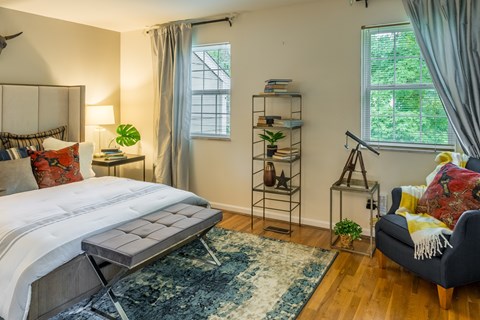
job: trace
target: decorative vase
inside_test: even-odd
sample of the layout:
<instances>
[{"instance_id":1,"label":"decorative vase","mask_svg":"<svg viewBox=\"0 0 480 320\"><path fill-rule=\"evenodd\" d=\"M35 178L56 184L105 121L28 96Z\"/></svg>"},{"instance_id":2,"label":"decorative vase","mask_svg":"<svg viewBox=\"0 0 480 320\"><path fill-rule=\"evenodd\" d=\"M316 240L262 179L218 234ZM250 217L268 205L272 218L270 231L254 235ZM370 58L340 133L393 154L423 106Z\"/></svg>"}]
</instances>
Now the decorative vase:
<instances>
[{"instance_id":1,"label":"decorative vase","mask_svg":"<svg viewBox=\"0 0 480 320\"><path fill-rule=\"evenodd\" d=\"M265 186L266 186L270 187L275 185L276 181L276 174L274 164L271 162L267 162L264 169L264 174L263 178Z\"/></svg>"},{"instance_id":2,"label":"decorative vase","mask_svg":"<svg viewBox=\"0 0 480 320\"><path fill-rule=\"evenodd\" d=\"M267 145L267 157L272 157L275 153L277 151L278 147L277 145Z\"/></svg>"},{"instance_id":3,"label":"decorative vase","mask_svg":"<svg viewBox=\"0 0 480 320\"><path fill-rule=\"evenodd\" d=\"M349 249L353 249L353 240L351 236L350 235L346 235L342 234L340 236L340 246L343 248Z\"/></svg>"}]
</instances>

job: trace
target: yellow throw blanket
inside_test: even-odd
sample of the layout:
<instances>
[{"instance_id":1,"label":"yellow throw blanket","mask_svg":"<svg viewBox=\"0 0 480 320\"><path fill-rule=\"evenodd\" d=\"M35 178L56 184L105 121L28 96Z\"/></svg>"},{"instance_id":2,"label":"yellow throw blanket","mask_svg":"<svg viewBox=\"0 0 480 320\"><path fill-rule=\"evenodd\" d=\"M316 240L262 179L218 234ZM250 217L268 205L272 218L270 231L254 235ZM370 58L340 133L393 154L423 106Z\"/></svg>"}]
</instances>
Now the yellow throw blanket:
<instances>
[{"instance_id":1,"label":"yellow throw blanket","mask_svg":"<svg viewBox=\"0 0 480 320\"><path fill-rule=\"evenodd\" d=\"M428 186L402 186L402 195L399 207L395 213L406 218L409 232L412 239L415 245L414 259L421 259L429 258L442 253L441 249L451 245L445 237L445 235L451 235L452 231L441 221L425 213L415 214L418 202L425 192ZM427 185L431 182L441 167L446 163L451 162L461 167L465 167L468 160L468 156L457 153L447 152L443 152L436 156L435 160L438 164L434 171L427 177Z\"/></svg>"}]
</instances>

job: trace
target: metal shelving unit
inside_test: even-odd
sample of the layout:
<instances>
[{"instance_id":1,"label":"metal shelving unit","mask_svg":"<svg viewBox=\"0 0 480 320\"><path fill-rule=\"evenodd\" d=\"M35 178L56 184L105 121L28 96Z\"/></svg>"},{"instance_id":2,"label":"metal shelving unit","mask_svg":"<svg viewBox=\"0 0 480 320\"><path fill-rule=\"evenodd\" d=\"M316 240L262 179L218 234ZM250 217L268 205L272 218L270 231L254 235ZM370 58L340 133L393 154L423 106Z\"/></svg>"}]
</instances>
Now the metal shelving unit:
<instances>
[{"instance_id":1,"label":"metal shelving unit","mask_svg":"<svg viewBox=\"0 0 480 320\"><path fill-rule=\"evenodd\" d=\"M299 94L270 94L266 95L260 94L252 96L252 162L251 217L251 228L253 228L255 211L261 211L264 224L264 230L287 234L292 234L292 216L298 212L298 224L301 225L301 169L302 151L301 147L302 137L302 126L288 127L271 126L273 127L256 126L257 120L259 116L278 115L292 119L302 120L302 96ZM296 148L300 151L298 156L292 159L277 159L266 156L266 143L258 137L258 134L265 130L276 131L283 131L287 137L283 140L279 142L280 147L285 147ZM263 175L265 166L268 161L274 163L277 177L283 169L285 176L289 178L287 182L287 188L278 188L278 186L268 187L263 183ZM266 211L274 213L287 213L289 217L289 229L273 226L265 226Z\"/></svg>"}]
</instances>

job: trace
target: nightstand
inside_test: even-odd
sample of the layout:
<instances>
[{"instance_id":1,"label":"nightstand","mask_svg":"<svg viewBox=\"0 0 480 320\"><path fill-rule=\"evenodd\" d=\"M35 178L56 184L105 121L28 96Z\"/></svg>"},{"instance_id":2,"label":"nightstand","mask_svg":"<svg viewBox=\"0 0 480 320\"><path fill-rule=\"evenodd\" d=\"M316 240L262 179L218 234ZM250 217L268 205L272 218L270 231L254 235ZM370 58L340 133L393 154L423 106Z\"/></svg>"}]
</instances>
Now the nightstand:
<instances>
[{"instance_id":1,"label":"nightstand","mask_svg":"<svg viewBox=\"0 0 480 320\"><path fill-rule=\"evenodd\" d=\"M108 167L108 175L110 175L110 170L113 166L113 175L116 176L117 174L117 166L120 166L126 164L142 161L143 167L143 181L145 181L145 155L125 154L127 158L125 159L107 160L104 158L94 158L92 162L92 165L104 167Z\"/></svg>"}]
</instances>

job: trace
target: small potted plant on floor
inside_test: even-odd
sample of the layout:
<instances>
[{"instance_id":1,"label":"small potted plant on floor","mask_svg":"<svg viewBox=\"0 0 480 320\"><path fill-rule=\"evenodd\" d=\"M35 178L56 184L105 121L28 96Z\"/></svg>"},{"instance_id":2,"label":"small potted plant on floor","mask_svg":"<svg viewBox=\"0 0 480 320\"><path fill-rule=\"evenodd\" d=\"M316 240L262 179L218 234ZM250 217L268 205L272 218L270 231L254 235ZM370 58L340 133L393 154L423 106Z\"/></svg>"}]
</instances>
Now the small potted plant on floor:
<instances>
[{"instance_id":1,"label":"small potted plant on floor","mask_svg":"<svg viewBox=\"0 0 480 320\"><path fill-rule=\"evenodd\" d=\"M351 220L345 218L335 224L334 229L334 233L340 237L340 245L342 248L353 249L353 241L361 238L362 228L355 222Z\"/></svg>"},{"instance_id":2,"label":"small potted plant on floor","mask_svg":"<svg viewBox=\"0 0 480 320\"><path fill-rule=\"evenodd\" d=\"M268 142L267 149L267 157L272 157L275 153L278 148L276 144L277 141L281 139L286 138L285 137L284 133L280 131L274 132L267 130L265 130L265 134L259 134L259 137L263 140L264 140Z\"/></svg>"}]
</instances>

